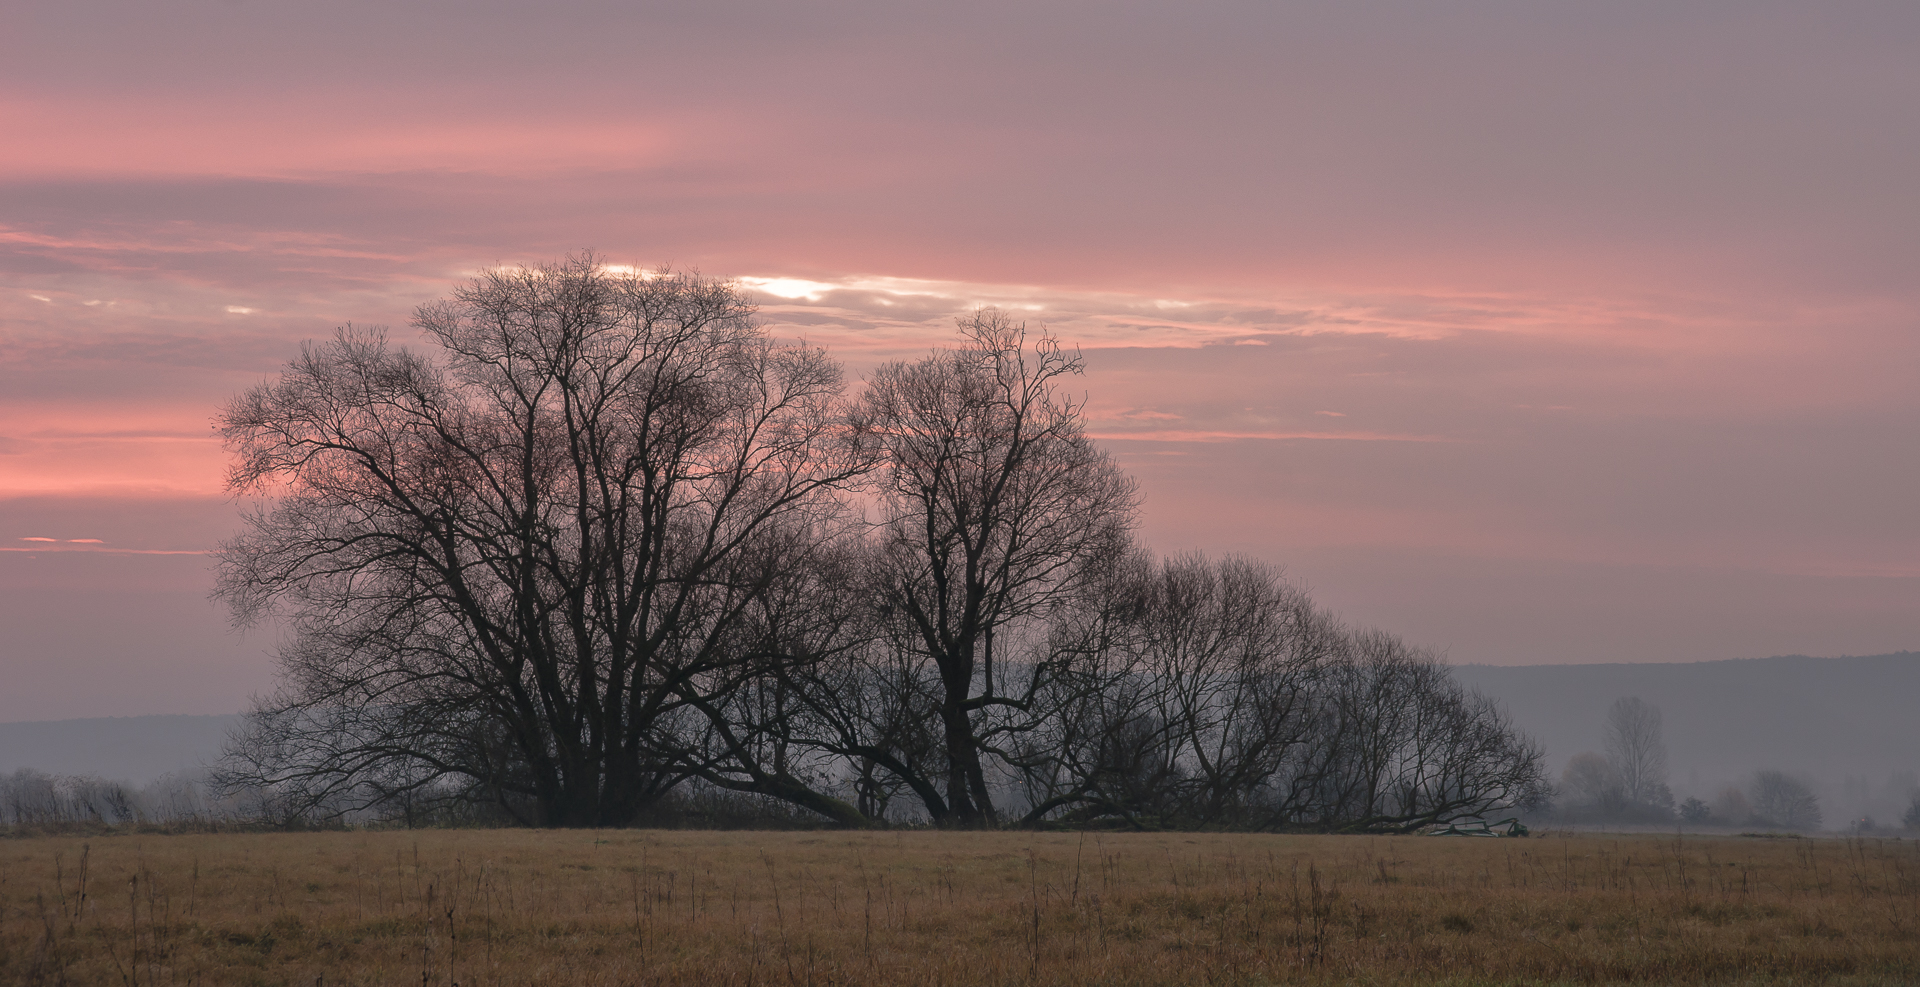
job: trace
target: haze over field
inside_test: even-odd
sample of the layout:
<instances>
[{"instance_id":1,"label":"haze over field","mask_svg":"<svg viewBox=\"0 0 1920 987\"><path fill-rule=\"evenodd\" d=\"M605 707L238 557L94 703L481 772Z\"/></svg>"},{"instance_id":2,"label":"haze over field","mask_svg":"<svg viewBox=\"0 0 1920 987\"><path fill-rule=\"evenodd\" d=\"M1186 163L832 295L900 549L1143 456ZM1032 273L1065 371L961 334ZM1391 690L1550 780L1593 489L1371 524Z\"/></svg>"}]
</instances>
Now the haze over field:
<instances>
[{"instance_id":1,"label":"haze over field","mask_svg":"<svg viewBox=\"0 0 1920 987\"><path fill-rule=\"evenodd\" d=\"M1141 484L1143 541L1160 551L1238 552L1284 564L1327 607L1473 664L1668 662L1778 654L1880 654L1920 644L1920 387L1920 291L1910 269L1920 250L1920 8L1885 3L1620 5L984 5L916 10L856 4L719 3L639 10L622 5L383 4L265 5L202 0L162 7L122 2L46 4L11 12L0 45L0 579L0 721L233 711L272 686L272 626L237 636L212 602L206 553L235 528L222 451L207 424L222 402L346 322L407 328L411 310L485 265L543 261L586 246L623 265L673 264L743 279L777 337L824 343L856 373L948 340L955 315L997 304L1083 348L1091 430Z\"/></svg>"},{"instance_id":2,"label":"haze over field","mask_svg":"<svg viewBox=\"0 0 1920 987\"><path fill-rule=\"evenodd\" d=\"M1608 708L1617 698L1638 696L1662 712L1671 786L1677 800L1692 796L1708 801L1728 786L1744 787L1759 770L1782 770L1811 783L1820 796L1829 826L1838 828L1867 814L1886 824L1897 821L1920 786L1920 719L1911 714L1920 704L1920 654L1907 653L1830 659L1795 656L1690 663L1590 664L1554 666L1458 666L1457 679L1503 702L1517 725L1543 745L1551 774L1556 778L1577 753L1603 751Z\"/></svg>"}]
</instances>

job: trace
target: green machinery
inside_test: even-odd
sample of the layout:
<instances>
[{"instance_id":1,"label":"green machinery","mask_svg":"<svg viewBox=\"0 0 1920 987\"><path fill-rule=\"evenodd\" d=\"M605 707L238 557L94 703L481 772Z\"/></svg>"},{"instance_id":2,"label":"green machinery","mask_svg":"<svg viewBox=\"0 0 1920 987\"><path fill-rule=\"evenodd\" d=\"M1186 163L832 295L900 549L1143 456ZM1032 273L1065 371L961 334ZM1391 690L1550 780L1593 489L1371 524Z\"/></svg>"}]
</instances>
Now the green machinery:
<instances>
[{"instance_id":1,"label":"green machinery","mask_svg":"<svg viewBox=\"0 0 1920 987\"><path fill-rule=\"evenodd\" d=\"M1510 818L1491 823L1480 819L1453 822L1431 830L1424 835L1435 836L1496 837L1527 837L1531 831L1516 818Z\"/></svg>"}]
</instances>

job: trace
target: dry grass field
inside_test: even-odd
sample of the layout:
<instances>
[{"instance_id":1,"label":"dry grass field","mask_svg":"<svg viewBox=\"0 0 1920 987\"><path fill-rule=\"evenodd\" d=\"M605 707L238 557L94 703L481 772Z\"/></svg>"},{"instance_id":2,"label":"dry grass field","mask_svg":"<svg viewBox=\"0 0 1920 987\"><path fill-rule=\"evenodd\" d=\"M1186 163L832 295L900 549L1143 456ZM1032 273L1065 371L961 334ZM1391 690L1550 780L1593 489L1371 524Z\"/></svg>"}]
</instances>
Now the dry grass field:
<instances>
[{"instance_id":1,"label":"dry grass field","mask_svg":"<svg viewBox=\"0 0 1920 987\"><path fill-rule=\"evenodd\" d=\"M49 837L0 839L0 981L27 984L527 985L1186 984L1344 983L1387 984L1624 983L1906 984L1920 982L1920 841L1581 836L1505 839L1160 834L543 831L488 830Z\"/></svg>"}]
</instances>

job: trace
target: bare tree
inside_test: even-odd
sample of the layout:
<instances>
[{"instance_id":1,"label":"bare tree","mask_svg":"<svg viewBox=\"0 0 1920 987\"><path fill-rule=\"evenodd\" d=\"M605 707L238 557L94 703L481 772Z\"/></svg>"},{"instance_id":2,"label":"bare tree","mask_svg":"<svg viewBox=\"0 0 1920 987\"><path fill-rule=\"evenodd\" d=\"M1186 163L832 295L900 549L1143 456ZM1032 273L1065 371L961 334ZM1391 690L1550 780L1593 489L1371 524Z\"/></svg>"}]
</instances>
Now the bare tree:
<instances>
[{"instance_id":1,"label":"bare tree","mask_svg":"<svg viewBox=\"0 0 1920 987\"><path fill-rule=\"evenodd\" d=\"M1715 797L1711 805L1713 817L1725 825L1740 825L1745 823L1753 816L1753 810L1745 795L1738 787L1729 786L1722 789Z\"/></svg>"},{"instance_id":2,"label":"bare tree","mask_svg":"<svg viewBox=\"0 0 1920 987\"><path fill-rule=\"evenodd\" d=\"M730 283L695 276L618 274L585 255L534 268L490 270L414 318L439 351L430 357L390 346L380 333L346 330L227 405L218 423L235 456L231 489L272 498L220 552L220 592L243 622L277 609L289 614L296 638L282 654L284 687L256 710L227 764L227 781L265 785L289 797L292 808L331 811L399 796L492 801L512 817L552 825L621 825L691 773L683 747L703 703L783 656L739 646L759 605L809 543L836 530L843 513L835 494L871 467L842 414L840 368L817 349L772 344L750 321L751 307Z\"/></svg>"},{"instance_id":3,"label":"bare tree","mask_svg":"<svg viewBox=\"0 0 1920 987\"><path fill-rule=\"evenodd\" d=\"M1808 786L1783 772L1775 770L1763 770L1756 773L1749 792L1753 814L1762 824L1797 830L1819 829L1822 817L1817 798Z\"/></svg>"},{"instance_id":4,"label":"bare tree","mask_svg":"<svg viewBox=\"0 0 1920 987\"><path fill-rule=\"evenodd\" d=\"M884 452L878 491L883 517L880 592L911 633L913 647L931 661L939 675L946 766L942 789L927 807L935 819L974 826L997 819L980 756L987 743L979 720L999 708L1021 709L1026 699L1005 694L996 667L995 638L1021 620L1044 618L1065 600L1079 575L1126 550L1136 502L1133 484L1083 433L1081 407L1059 391L1062 378L1081 372L1081 361L1048 336L1029 343L1025 328L998 311L984 310L961 322L962 344L917 361L889 363L870 375L861 422Z\"/></svg>"},{"instance_id":5,"label":"bare tree","mask_svg":"<svg viewBox=\"0 0 1920 987\"><path fill-rule=\"evenodd\" d=\"M1666 785L1667 771L1667 753L1663 738L1661 713L1658 708L1635 696L1617 699L1609 708L1603 732L1603 743L1608 763L1620 779L1625 799L1632 804L1646 806L1671 806L1672 796Z\"/></svg>"},{"instance_id":6,"label":"bare tree","mask_svg":"<svg viewBox=\"0 0 1920 987\"><path fill-rule=\"evenodd\" d=\"M1340 626L1270 567L1249 561L1186 556L1132 566L1089 606L1056 623L1055 652L1075 655L1058 681L1069 698L1014 763L1024 771L1030 799L1029 823L1047 815L1070 822L1112 817L1136 826L1226 826L1239 828L1407 831L1441 820L1535 803L1543 793L1539 749L1517 733L1493 702L1460 688L1436 656L1378 632L1354 633Z\"/></svg>"},{"instance_id":7,"label":"bare tree","mask_svg":"<svg viewBox=\"0 0 1920 987\"><path fill-rule=\"evenodd\" d=\"M1350 644L1337 651L1319 692L1321 733L1299 748L1310 756L1292 769L1291 789L1298 793L1288 821L1324 829L1406 831L1449 819L1538 804L1546 794L1539 747L1513 728L1504 711L1488 698L1460 687L1436 654L1377 631L1350 633Z\"/></svg>"},{"instance_id":8,"label":"bare tree","mask_svg":"<svg viewBox=\"0 0 1920 987\"><path fill-rule=\"evenodd\" d=\"M1245 823L1249 795L1285 763L1294 746L1311 731L1309 689L1315 672L1313 655L1299 647L1307 638L1296 625L1313 617L1307 598L1270 567L1236 558L1215 562L1194 554L1151 563L1144 554L1128 559L1055 623L1048 652L1062 671L1050 684L1056 716L1026 739L1016 758L1029 799L1028 822L1067 808L1071 817L1117 816L1138 826L1146 819Z\"/></svg>"}]
</instances>

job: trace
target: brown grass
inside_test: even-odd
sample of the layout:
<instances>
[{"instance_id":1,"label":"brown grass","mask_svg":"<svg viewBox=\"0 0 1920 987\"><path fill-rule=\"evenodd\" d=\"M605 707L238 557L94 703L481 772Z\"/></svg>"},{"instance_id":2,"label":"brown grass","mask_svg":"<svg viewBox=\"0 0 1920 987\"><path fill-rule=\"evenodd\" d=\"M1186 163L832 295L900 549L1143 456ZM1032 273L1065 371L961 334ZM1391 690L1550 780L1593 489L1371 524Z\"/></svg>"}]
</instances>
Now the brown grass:
<instances>
[{"instance_id":1,"label":"brown grass","mask_svg":"<svg viewBox=\"0 0 1920 987\"><path fill-rule=\"evenodd\" d=\"M1671 983L1888 984L1920 982L1920 842L1582 836L1497 840L1203 834L541 832L497 830L45 837L0 841L0 980L28 984L672 984L809 985L856 984Z\"/></svg>"}]
</instances>

